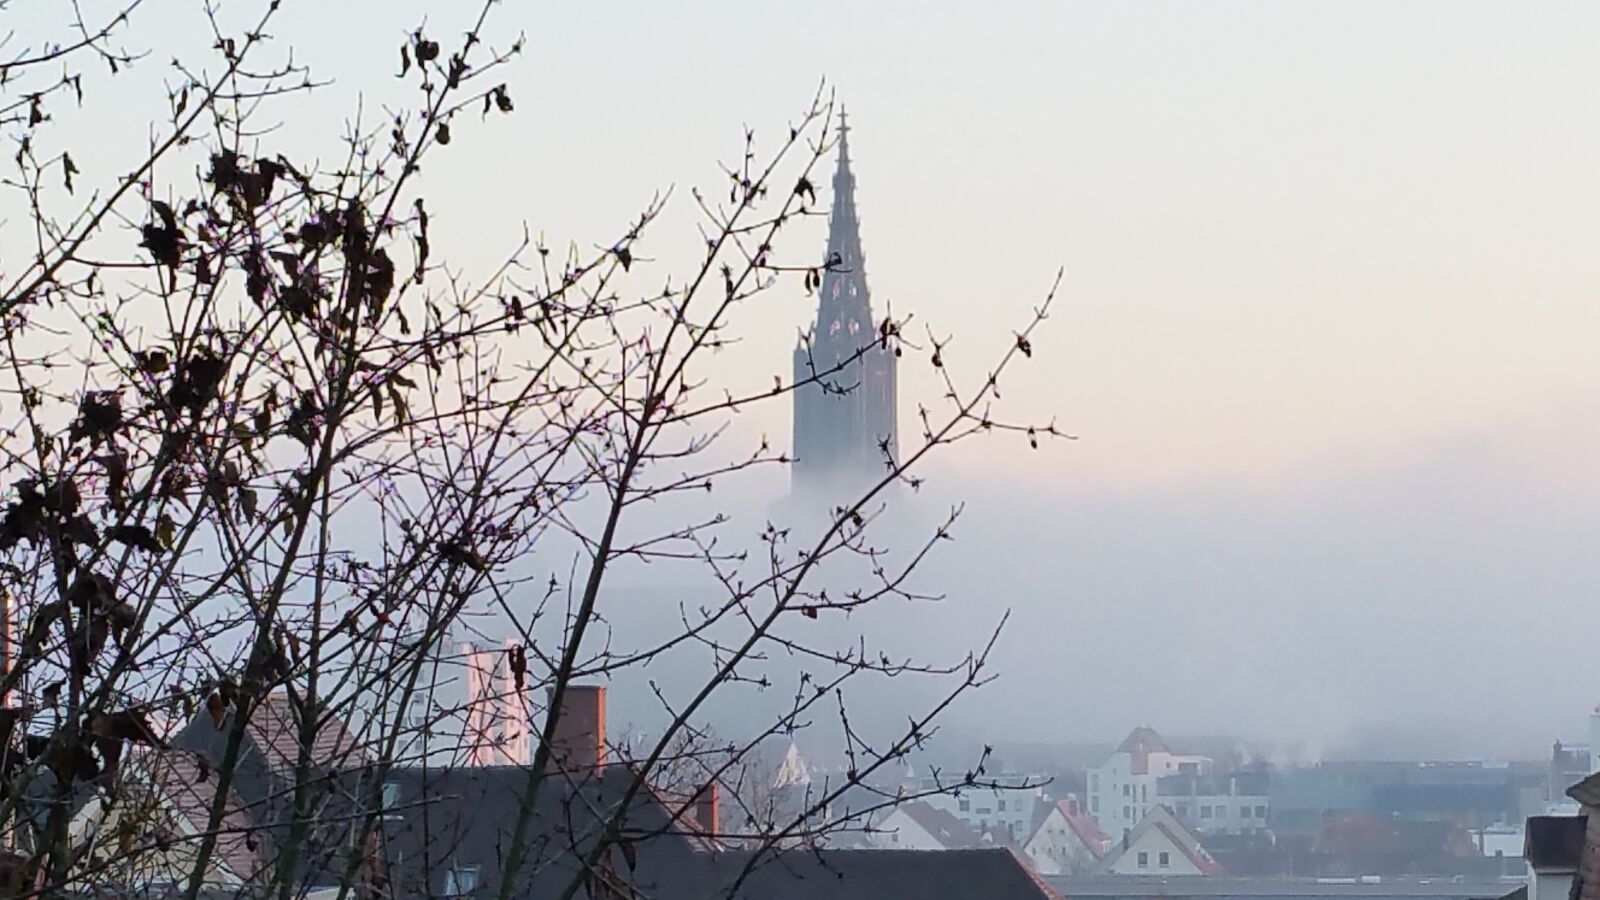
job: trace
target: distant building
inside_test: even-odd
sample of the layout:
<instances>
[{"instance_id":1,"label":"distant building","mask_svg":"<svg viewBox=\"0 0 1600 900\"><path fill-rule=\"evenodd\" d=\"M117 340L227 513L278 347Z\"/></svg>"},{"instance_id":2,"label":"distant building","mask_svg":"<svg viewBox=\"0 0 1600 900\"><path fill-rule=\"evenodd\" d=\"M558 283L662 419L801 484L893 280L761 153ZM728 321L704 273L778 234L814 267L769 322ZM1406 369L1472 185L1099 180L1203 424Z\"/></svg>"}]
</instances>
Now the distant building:
<instances>
[{"instance_id":1,"label":"distant building","mask_svg":"<svg viewBox=\"0 0 1600 900\"><path fill-rule=\"evenodd\" d=\"M1313 835L1322 831L1327 813L1365 813L1411 821L1456 822L1473 831L1497 824L1519 822L1530 813L1543 811L1548 766L1540 764L1444 761L1381 761L1377 762L1326 762L1318 765L1281 770L1272 779L1269 792L1270 828L1279 835Z\"/></svg>"},{"instance_id":2,"label":"distant building","mask_svg":"<svg viewBox=\"0 0 1600 900\"><path fill-rule=\"evenodd\" d=\"M818 317L798 343L793 356L793 411L794 457L792 475L794 493L821 491L824 497L838 502L884 476L891 461L897 459L896 349L880 338L880 321L874 318L866 279L859 220L855 204L855 182L848 151L848 126L841 114L828 243L820 273Z\"/></svg>"},{"instance_id":3,"label":"distant building","mask_svg":"<svg viewBox=\"0 0 1600 900\"><path fill-rule=\"evenodd\" d=\"M1116 842L1100 864L1099 870L1105 874L1194 876L1223 874L1223 869L1207 852L1196 835L1167 807L1157 804L1120 842Z\"/></svg>"},{"instance_id":4,"label":"distant building","mask_svg":"<svg viewBox=\"0 0 1600 900\"><path fill-rule=\"evenodd\" d=\"M1185 771L1177 774L1160 776L1157 780L1157 792L1160 802L1168 806L1193 829L1202 834L1250 835L1266 829L1269 817L1271 772L1263 766L1227 775L1206 775Z\"/></svg>"},{"instance_id":5,"label":"distant building","mask_svg":"<svg viewBox=\"0 0 1600 900\"><path fill-rule=\"evenodd\" d=\"M1143 726L1134 729L1101 766L1089 768L1087 775L1087 795L1089 799L1089 811L1104 832L1117 840L1130 831L1160 803L1159 780L1164 776L1180 774L1197 777L1209 774L1212 762L1208 757L1174 753L1153 729Z\"/></svg>"},{"instance_id":6,"label":"distant building","mask_svg":"<svg viewBox=\"0 0 1600 900\"><path fill-rule=\"evenodd\" d=\"M1023 845L1023 854L1033 865L1036 871L1047 875L1088 874L1094 871L1110 847L1110 841L1074 796L1069 795L1048 808L1033 833Z\"/></svg>"},{"instance_id":7,"label":"distant building","mask_svg":"<svg viewBox=\"0 0 1600 900\"><path fill-rule=\"evenodd\" d=\"M1028 838L1045 799L1041 788L1022 786L1041 783L1043 778L1013 773L986 776L996 787L964 787L957 793L936 794L925 797L923 801L954 816L979 833L991 832L1003 835L1010 840L999 842L1019 844ZM930 778L922 782L922 790L934 790L937 782Z\"/></svg>"},{"instance_id":8,"label":"distant building","mask_svg":"<svg viewBox=\"0 0 1600 900\"><path fill-rule=\"evenodd\" d=\"M873 827L869 842L870 846L883 849L910 850L947 850L975 848L980 846L979 834L953 815L922 801L913 801L895 806Z\"/></svg>"}]
</instances>

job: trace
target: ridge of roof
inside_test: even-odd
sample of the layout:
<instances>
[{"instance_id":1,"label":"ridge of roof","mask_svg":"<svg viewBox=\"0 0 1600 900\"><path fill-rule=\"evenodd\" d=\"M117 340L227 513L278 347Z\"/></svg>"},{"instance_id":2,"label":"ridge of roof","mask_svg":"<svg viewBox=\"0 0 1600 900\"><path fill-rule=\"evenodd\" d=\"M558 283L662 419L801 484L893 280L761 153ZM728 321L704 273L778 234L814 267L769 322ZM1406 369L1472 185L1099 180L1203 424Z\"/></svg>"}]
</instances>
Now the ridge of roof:
<instances>
[{"instance_id":1,"label":"ridge of roof","mask_svg":"<svg viewBox=\"0 0 1600 900\"><path fill-rule=\"evenodd\" d=\"M1600 771L1589 775L1567 789L1566 795L1584 806L1600 806Z\"/></svg>"}]
</instances>

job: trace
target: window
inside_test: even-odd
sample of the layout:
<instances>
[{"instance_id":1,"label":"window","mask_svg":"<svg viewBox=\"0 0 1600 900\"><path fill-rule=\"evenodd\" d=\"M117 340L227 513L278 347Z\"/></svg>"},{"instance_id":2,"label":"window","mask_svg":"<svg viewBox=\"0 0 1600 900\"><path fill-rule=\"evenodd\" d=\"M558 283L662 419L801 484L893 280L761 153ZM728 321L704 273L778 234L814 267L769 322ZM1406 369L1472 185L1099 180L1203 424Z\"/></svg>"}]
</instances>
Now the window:
<instances>
[{"instance_id":1,"label":"window","mask_svg":"<svg viewBox=\"0 0 1600 900\"><path fill-rule=\"evenodd\" d=\"M1089 786L1091 794L1099 791L1098 777L1098 773L1091 773L1089 777Z\"/></svg>"},{"instance_id":2,"label":"window","mask_svg":"<svg viewBox=\"0 0 1600 900\"><path fill-rule=\"evenodd\" d=\"M1090 803L1091 813L1098 815L1100 805L1098 796L1093 796Z\"/></svg>"},{"instance_id":3,"label":"window","mask_svg":"<svg viewBox=\"0 0 1600 900\"><path fill-rule=\"evenodd\" d=\"M1158 865L1163 868L1170 867L1170 853L1167 851L1161 851L1158 855Z\"/></svg>"},{"instance_id":4,"label":"window","mask_svg":"<svg viewBox=\"0 0 1600 900\"><path fill-rule=\"evenodd\" d=\"M1122 795L1126 798L1132 796L1132 786L1128 784L1124 784L1122 787Z\"/></svg>"},{"instance_id":5,"label":"window","mask_svg":"<svg viewBox=\"0 0 1600 900\"><path fill-rule=\"evenodd\" d=\"M976 811L979 815L987 815L993 812L990 807L978 807Z\"/></svg>"},{"instance_id":6,"label":"window","mask_svg":"<svg viewBox=\"0 0 1600 900\"><path fill-rule=\"evenodd\" d=\"M1006 811L1007 807L1005 799L1000 799L997 804L997 809L1002 812Z\"/></svg>"},{"instance_id":7,"label":"window","mask_svg":"<svg viewBox=\"0 0 1600 900\"><path fill-rule=\"evenodd\" d=\"M970 811L971 804L968 798L963 797L959 799L958 806L960 811L965 812Z\"/></svg>"},{"instance_id":8,"label":"window","mask_svg":"<svg viewBox=\"0 0 1600 900\"><path fill-rule=\"evenodd\" d=\"M1267 807L1264 805L1257 805L1255 808L1255 817L1264 820L1267 818Z\"/></svg>"},{"instance_id":9,"label":"window","mask_svg":"<svg viewBox=\"0 0 1600 900\"><path fill-rule=\"evenodd\" d=\"M381 800L381 807L385 810L391 810L398 806L399 801L400 787L399 782L386 782L382 785Z\"/></svg>"},{"instance_id":10,"label":"window","mask_svg":"<svg viewBox=\"0 0 1600 900\"><path fill-rule=\"evenodd\" d=\"M1148 868L1149 864L1149 853L1141 850L1137 855L1137 864L1139 868Z\"/></svg>"},{"instance_id":11,"label":"window","mask_svg":"<svg viewBox=\"0 0 1600 900\"><path fill-rule=\"evenodd\" d=\"M1209 805L1202 805L1200 808L1200 815L1202 819L1210 819L1213 815L1213 807Z\"/></svg>"},{"instance_id":12,"label":"window","mask_svg":"<svg viewBox=\"0 0 1600 900\"><path fill-rule=\"evenodd\" d=\"M427 698L419 694L412 697L408 704L404 717L404 726L410 728L421 728L427 726Z\"/></svg>"},{"instance_id":13,"label":"window","mask_svg":"<svg viewBox=\"0 0 1600 900\"><path fill-rule=\"evenodd\" d=\"M470 866L455 865L447 871L446 875L444 895L448 897L461 897L471 895L476 889L479 867L474 865Z\"/></svg>"},{"instance_id":14,"label":"window","mask_svg":"<svg viewBox=\"0 0 1600 900\"><path fill-rule=\"evenodd\" d=\"M1126 805L1122 807L1122 817L1125 819L1130 819L1133 817L1132 808Z\"/></svg>"}]
</instances>

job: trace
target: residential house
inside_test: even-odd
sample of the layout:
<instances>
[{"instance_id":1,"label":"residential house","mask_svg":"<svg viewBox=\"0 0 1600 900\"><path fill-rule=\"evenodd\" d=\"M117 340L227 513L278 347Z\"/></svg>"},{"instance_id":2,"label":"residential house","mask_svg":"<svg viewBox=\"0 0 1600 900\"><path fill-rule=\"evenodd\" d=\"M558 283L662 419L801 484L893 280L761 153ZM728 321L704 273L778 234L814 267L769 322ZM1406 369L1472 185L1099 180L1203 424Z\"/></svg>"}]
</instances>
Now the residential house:
<instances>
[{"instance_id":1,"label":"residential house","mask_svg":"<svg viewBox=\"0 0 1600 900\"><path fill-rule=\"evenodd\" d=\"M1102 765L1087 771L1087 793L1090 813L1103 831L1115 840L1128 833L1161 802L1158 780L1164 776L1182 774L1198 777L1209 773L1212 760L1203 756L1175 753L1152 728L1141 726L1132 731Z\"/></svg>"},{"instance_id":2,"label":"residential house","mask_svg":"<svg viewBox=\"0 0 1600 900\"><path fill-rule=\"evenodd\" d=\"M1572 892L1572 885L1583 856L1588 816L1535 816L1527 819L1523 855L1527 873L1527 900L1567 900Z\"/></svg>"},{"instance_id":3,"label":"residential house","mask_svg":"<svg viewBox=\"0 0 1600 900\"><path fill-rule=\"evenodd\" d=\"M213 886L243 895L287 870L295 894L312 896L343 883L355 885L352 898L489 897L501 890L516 833L523 836L514 897L557 896L575 885L577 900L633 896L746 900L988 900L1061 900L1015 853L1005 849L946 850L937 853L811 848L787 852L735 849L722 836L715 783L690 796L660 792L627 763L611 761L606 737L604 687L569 687L552 744L551 763L530 800L534 780L527 766L495 765L377 767L364 757L354 736L329 716L307 724L287 695L270 697L246 723L224 831L235 837ZM219 725L203 714L175 740L174 758L191 760L191 768L171 779L193 790L166 807L189 811L189 824L205 821L234 719L226 715ZM161 843L192 843L199 830L169 816L150 820L166 830ZM296 766L309 772L296 803ZM289 846L299 849L293 866L279 863ZM316 811L296 829L295 808ZM99 827L116 831L116 822L105 816Z\"/></svg>"},{"instance_id":4,"label":"residential house","mask_svg":"<svg viewBox=\"0 0 1600 900\"><path fill-rule=\"evenodd\" d=\"M885 849L912 850L948 850L980 847L980 835L951 813L919 800L899 804L893 807L871 829L869 835L870 846Z\"/></svg>"},{"instance_id":5,"label":"residential house","mask_svg":"<svg viewBox=\"0 0 1600 900\"><path fill-rule=\"evenodd\" d=\"M1198 836L1191 830L1166 806L1158 804L1119 841L1114 843L1099 865L1099 873L1122 875L1171 875L1206 876L1223 874L1223 869L1204 848Z\"/></svg>"},{"instance_id":6,"label":"residential house","mask_svg":"<svg viewBox=\"0 0 1600 900\"><path fill-rule=\"evenodd\" d=\"M1086 874L1093 872L1109 848L1110 842L1092 818L1081 806L1076 796L1069 795L1048 808L1031 835L1023 846L1023 853L1039 873L1047 875Z\"/></svg>"}]
</instances>

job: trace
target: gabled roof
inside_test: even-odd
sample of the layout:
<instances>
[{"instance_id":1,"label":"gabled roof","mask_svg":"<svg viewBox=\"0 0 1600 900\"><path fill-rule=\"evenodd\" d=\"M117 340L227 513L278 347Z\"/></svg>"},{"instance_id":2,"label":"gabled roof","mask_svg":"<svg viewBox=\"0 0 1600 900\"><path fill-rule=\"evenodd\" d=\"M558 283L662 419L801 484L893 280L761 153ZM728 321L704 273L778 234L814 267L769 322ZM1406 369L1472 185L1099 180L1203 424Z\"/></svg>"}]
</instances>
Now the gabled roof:
<instances>
[{"instance_id":1,"label":"gabled roof","mask_svg":"<svg viewBox=\"0 0 1600 900\"><path fill-rule=\"evenodd\" d=\"M956 849L978 847L980 835L950 812L936 808L926 802L912 801L895 807L939 842L946 849Z\"/></svg>"},{"instance_id":2,"label":"gabled roof","mask_svg":"<svg viewBox=\"0 0 1600 900\"><path fill-rule=\"evenodd\" d=\"M1100 828L1093 817L1083 812L1080 808L1075 812L1070 809L1064 800L1056 805L1076 833L1097 859L1104 855L1109 845L1109 839Z\"/></svg>"},{"instance_id":3,"label":"gabled roof","mask_svg":"<svg viewBox=\"0 0 1600 900\"><path fill-rule=\"evenodd\" d=\"M1141 726L1136 728L1118 745L1117 752L1129 754L1132 762L1131 769L1133 774L1148 774L1148 755L1154 752L1171 753L1170 749L1161 736L1148 726Z\"/></svg>"},{"instance_id":4,"label":"gabled roof","mask_svg":"<svg viewBox=\"0 0 1600 900\"><path fill-rule=\"evenodd\" d=\"M217 792L218 776L192 752L174 748L149 751L138 756L134 764L151 786L159 792L196 835L206 833ZM255 828L236 793L230 791L219 823L215 853L219 862L242 881L247 882L273 858L268 835L263 830Z\"/></svg>"},{"instance_id":5,"label":"gabled roof","mask_svg":"<svg viewBox=\"0 0 1600 900\"><path fill-rule=\"evenodd\" d=\"M1130 753L1166 752L1171 753L1170 749L1158 733L1148 726L1139 726L1132 730L1126 738L1118 745L1117 752Z\"/></svg>"},{"instance_id":6,"label":"gabled roof","mask_svg":"<svg viewBox=\"0 0 1600 900\"><path fill-rule=\"evenodd\" d=\"M292 770L298 763L301 724L298 720L298 712L286 691L275 691L262 700L251 715L247 728L256 745L267 755L273 770ZM318 722L311 746L310 759L314 767L331 769L358 766L364 761L354 737L338 717L327 716Z\"/></svg>"},{"instance_id":7,"label":"gabled roof","mask_svg":"<svg viewBox=\"0 0 1600 900\"><path fill-rule=\"evenodd\" d=\"M1039 820L1032 833L1024 845L1030 847L1050 823L1060 818L1097 861L1104 856L1109 846L1109 840L1092 817L1074 806L1074 801L1063 799L1050 806Z\"/></svg>"},{"instance_id":8,"label":"gabled roof","mask_svg":"<svg viewBox=\"0 0 1600 900\"><path fill-rule=\"evenodd\" d=\"M1224 875L1224 869L1207 852L1196 835L1165 805L1155 805L1122 842L1115 844L1102 860L1102 869L1108 870L1114 867L1120 858L1146 834L1155 831L1163 836L1204 875Z\"/></svg>"}]
</instances>

